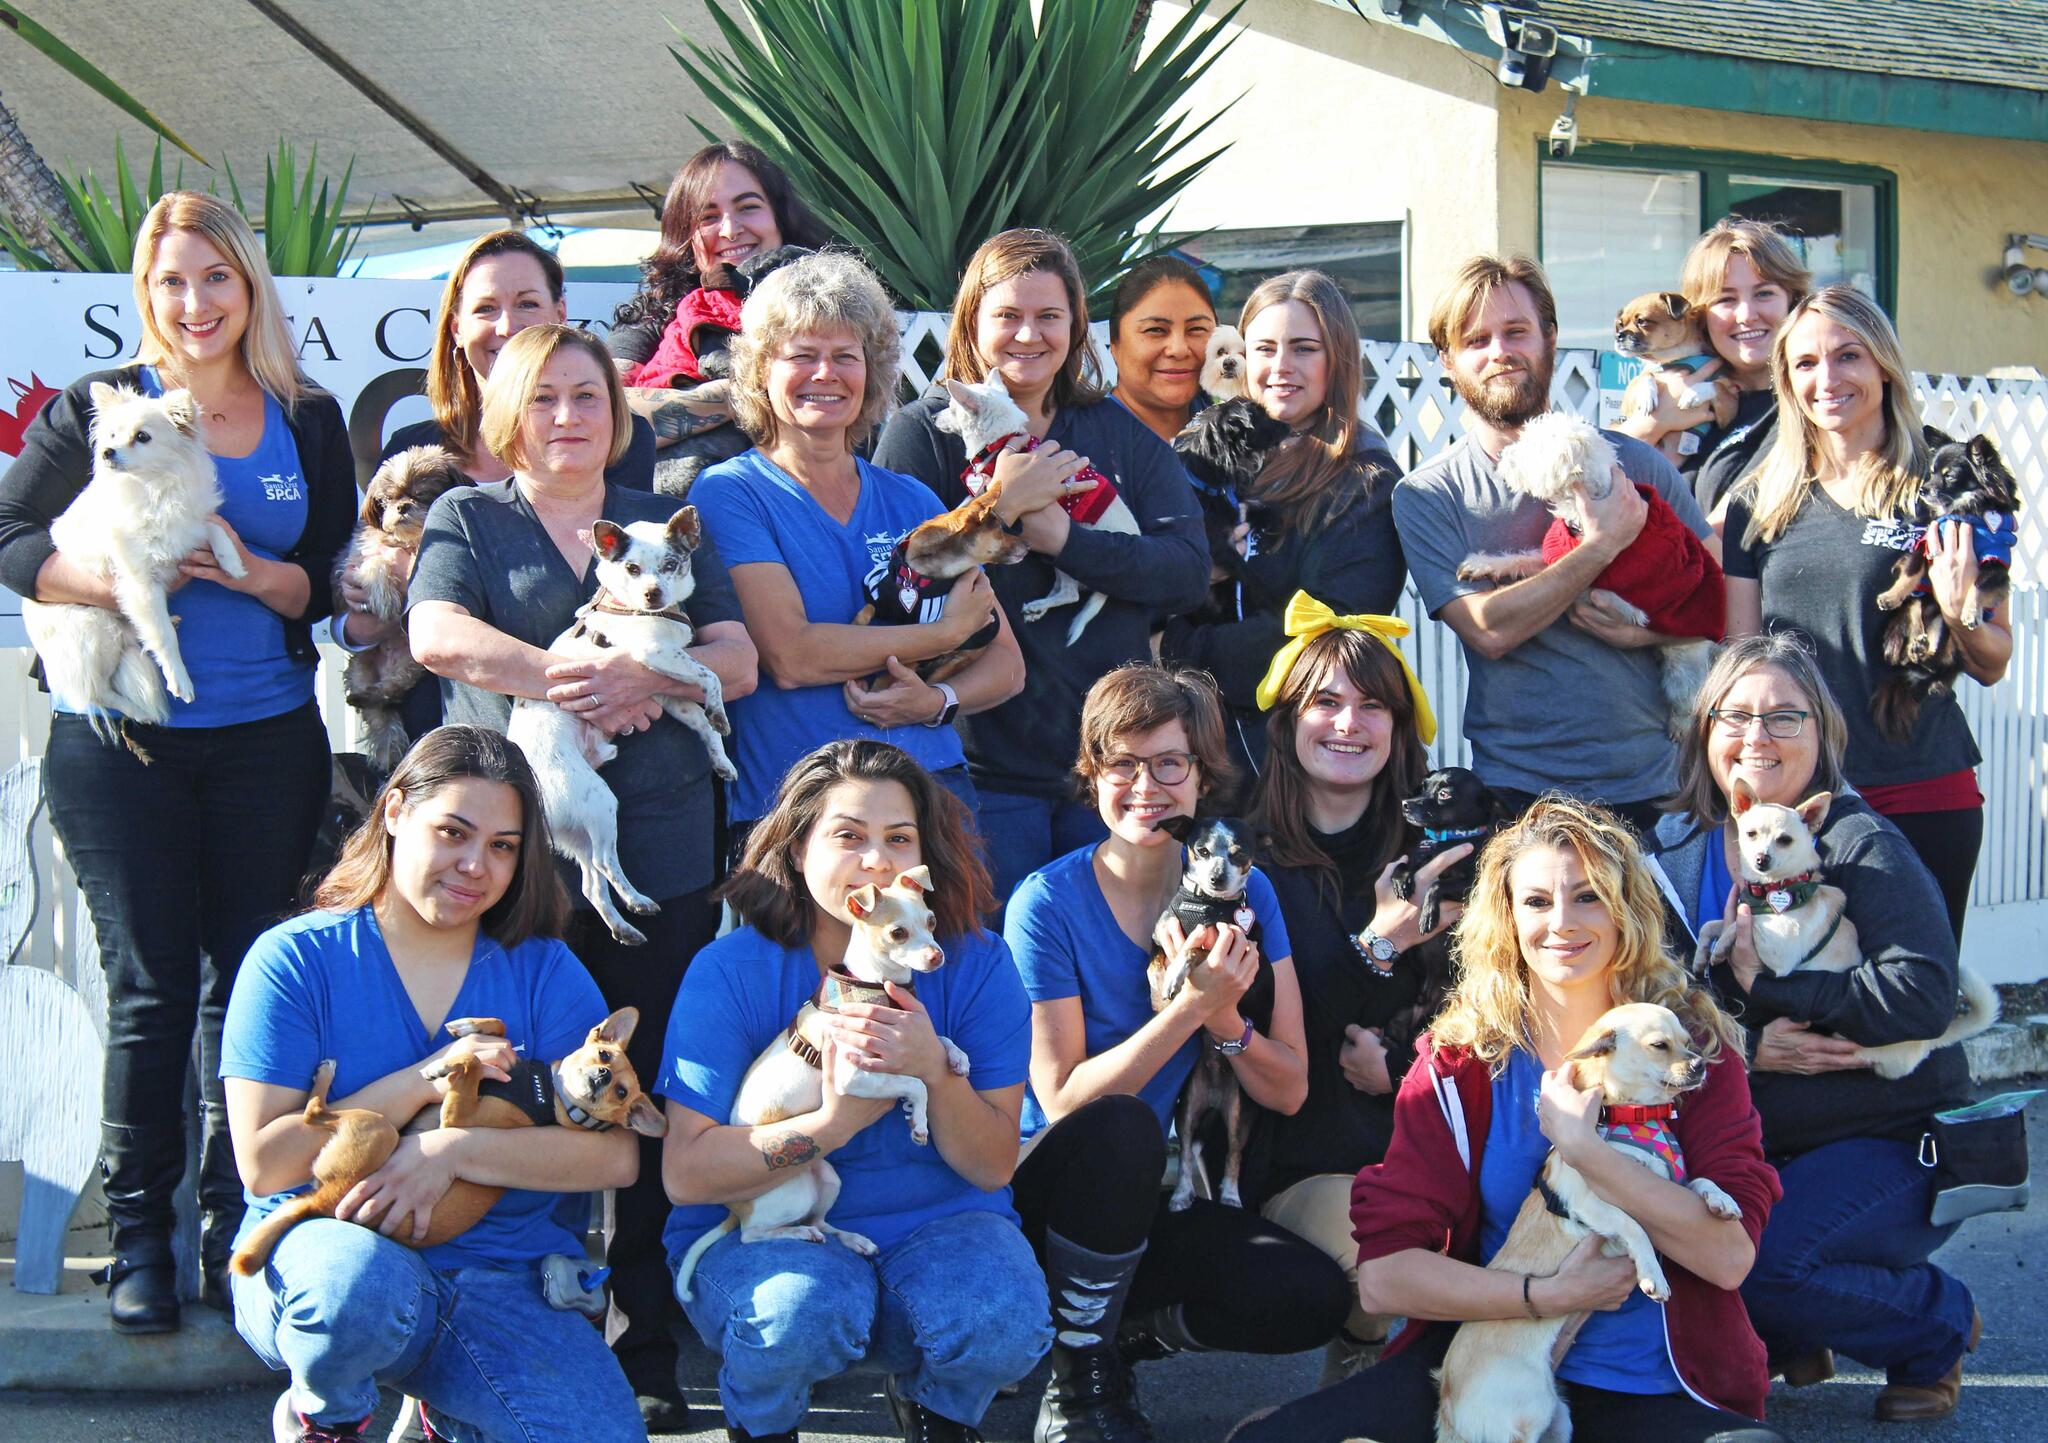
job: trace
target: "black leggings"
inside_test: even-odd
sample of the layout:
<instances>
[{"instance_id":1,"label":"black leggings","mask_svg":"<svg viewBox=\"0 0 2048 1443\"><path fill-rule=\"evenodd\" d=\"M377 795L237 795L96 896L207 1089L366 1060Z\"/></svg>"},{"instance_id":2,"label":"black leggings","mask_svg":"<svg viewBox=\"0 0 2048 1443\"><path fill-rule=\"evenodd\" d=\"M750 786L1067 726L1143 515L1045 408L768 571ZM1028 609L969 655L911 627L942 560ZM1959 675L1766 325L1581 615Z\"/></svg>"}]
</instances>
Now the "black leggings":
<instances>
[{"instance_id":1,"label":"black leggings","mask_svg":"<svg viewBox=\"0 0 2048 1443\"><path fill-rule=\"evenodd\" d=\"M1440 1325L1402 1352L1333 1386L1305 1396L1236 1431L1230 1443L1335 1443L1363 1437L1378 1443L1435 1443L1438 1394L1430 1373L1441 1364L1455 1329ZM1699 1403L1686 1394L1629 1394L1564 1381L1562 1388L1572 1420L1572 1443L1785 1443L1784 1436L1760 1423Z\"/></svg>"},{"instance_id":2,"label":"black leggings","mask_svg":"<svg viewBox=\"0 0 2048 1443\"><path fill-rule=\"evenodd\" d=\"M1981 847L1985 817L1981 806L1961 809L1899 814L1887 818L1902 834L1931 873L1943 897L1956 941L1960 944L1969 903L1969 894Z\"/></svg>"},{"instance_id":3,"label":"black leggings","mask_svg":"<svg viewBox=\"0 0 2048 1443\"><path fill-rule=\"evenodd\" d=\"M675 1336L683 1321L666 1262L661 1236L671 1208L662 1181L662 1138L639 1137L640 1169L635 1184L610 1193L603 1223L612 1303L605 1336L636 1393L666 1398L677 1396ZM575 911L565 939L593 977L609 1008L637 1007L640 1016L626 1050L643 1090L652 1090L659 1075L669 1017L687 965L715 935L720 910L707 889L663 900L659 914L633 919L649 940L641 946L628 946L615 940L594 910Z\"/></svg>"},{"instance_id":4,"label":"black leggings","mask_svg":"<svg viewBox=\"0 0 2048 1443\"><path fill-rule=\"evenodd\" d=\"M1115 1256L1146 1247L1124 1311L1132 1317L1180 1303L1187 1331L1205 1347L1248 1353L1285 1354L1320 1346L1334 1337L1350 1310L1349 1290L1342 1270L1322 1250L1251 1212L1198 1198L1185 1213L1168 1212L1161 1197L1166 1148L1157 1119L1145 1102L1119 1094L1088 1103L1054 1125L1017 1169L1011 1188L1026 1236L1042 1256L1048 1230L1093 1252Z\"/></svg>"}]
</instances>

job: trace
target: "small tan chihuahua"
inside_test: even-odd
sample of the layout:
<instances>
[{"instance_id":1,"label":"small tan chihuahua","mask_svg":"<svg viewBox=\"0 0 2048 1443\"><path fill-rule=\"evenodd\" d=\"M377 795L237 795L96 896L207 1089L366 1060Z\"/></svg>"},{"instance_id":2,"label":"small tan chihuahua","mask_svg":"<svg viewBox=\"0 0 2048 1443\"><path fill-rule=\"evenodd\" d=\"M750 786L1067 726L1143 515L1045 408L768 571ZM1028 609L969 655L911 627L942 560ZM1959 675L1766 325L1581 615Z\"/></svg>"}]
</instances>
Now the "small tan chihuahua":
<instances>
[{"instance_id":1,"label":"small tan chihuahua","mask_svg":"<svg viewBox=\"0 0 2048 1443\"><path fill-rule=\"evenodd\" d=\"M564 1124L601 1132L620 1125L652 1138L666 1134L666 1120L657 1102L645 1094L624 1050L638 1022L637 1008L618 1010L591 1030L584 1045L553 1065L523 1060L513 1066L510 1082L485 1082L483 1066L473 1054L442 1058L422 1069L422 1076L449 1081L439 1109L425 1109L405 1130L408 1134L439 1127L523 1127ZM329 1059L318 1067L303 1117L306 1125L332 1134L313 1161L314 1190L282 1205L249 1233L229 1261L234 1273L249 1277L260 1271L287 1230L310 1217L329 1217L353 1186L379 1169L398 1146L401 1131L380 1113L369 1109L330 1109L326 1104L336 1065ZM505 1190L458 1179L434 1208L426 1237L417 1239L405 1232L394 1239L409 1246L431 1248L474 1227ZM495 1018L462 1018L445 1024L450 1036L505 1036L504 1022Z\"/></svg>"}]
</instances>

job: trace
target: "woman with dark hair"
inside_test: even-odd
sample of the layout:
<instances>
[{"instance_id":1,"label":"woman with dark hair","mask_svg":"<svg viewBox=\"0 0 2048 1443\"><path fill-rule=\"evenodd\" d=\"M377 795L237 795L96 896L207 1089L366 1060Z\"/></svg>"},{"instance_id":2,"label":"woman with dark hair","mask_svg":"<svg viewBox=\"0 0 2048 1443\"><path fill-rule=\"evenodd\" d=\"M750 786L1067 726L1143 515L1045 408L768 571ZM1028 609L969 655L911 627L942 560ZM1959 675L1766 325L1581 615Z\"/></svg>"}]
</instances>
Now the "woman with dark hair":
<instances>
[{"instance_id":1,"label":"woman with dark hair","mask_svg":"<svg viewBox=\"0 0 2048 1443\"><path fill-rule=\"evenodd\" d=\"M642 1024L625 1050L643 1079L655 1076L669 1007L691 958L715 933L714 777L704 744L662 707L664 693L702 702L702 690L651 670L621 652L571 661L547 650L600 591L588 534L595 521L666 523L679 508L671 498L610 484L603 469L625 445L625 409L618 377L600 341L583 330L547 323L515 335L497 359L483 396L482 439L516 468L502 496L468 486L443 494L428 515L407 604L413 654L439 679L448 717L503 730L516 697L545 698L568 709L616 743L617 753L599 775L618 799L618 846L624 872L660 909L637 920L646 944L631 946L613 935L593 907L576 908L566 935L612 1007L635 1007ZM612 1282L614 1347L655 1422L673 1418L681 1402L668 1323L675 1313L659 1251L666 1205L657 1181L657 1145L644 1146L640 1181L610 1198L605 1223ZM692 656L719 677L727 701L746 696L756 683L756 656L716 544L707 539L690 555Z\"/></svg>"},{"instance_id":2,"label":"woman with dark hair","mask_svg":"<svg viewBox=\"0 0 2048 1443\"><path fill-rule=\"evenodd\" d=\"M88 713L85 698L54 695L44 765L52 822L91 913L107 983L108 1023L101 1122L106 1206L114 1237L108 1304L117 1332L164 1332L180 1326L172 1252L173 1198L185 1169L183 1102L197 1028L203 1117L199 1175L202 1300L226 1308L225 1266L242 1210L217 1078L220 1027L237 967L260 930L291 909L330 789L329 745L314 698L314 625L329 616L334 558L347 545L358 499L342 408L305 378L263 246L239 212L213 196L174 190L152 205L135 238L132 284L141 330L139 362L82 376L40 411L0 484L0 582L24 598L116 609L112 582L56 548L49 529L88 485L94 469L92 386L103 383L152 395L189 391L221 493L215 521L234 543L247 574L230 576L204 546L182 559L168 602L196 696L172 703L163 725Z\"/></svg>"},{"instance_id":3,"label":"woman with dark hair","mask_svg":"<svg viewBox=\"0 0 2048 1443\"><path fill-rule=\"evenodd\" d=\"M684 1308L706 1344L721 1355L719 1388L731 1437L795 1440L814 1384L865 1359L887 1374L890 1401L906 1438L931 1443L969 1441L999 1387L1029 1373L1050 1342L1043 1282L1009 1200L1029 1045L1028 1007L1004 943L982 928L992 900L966 807L902 750L875 740L843 740L818 749L791 768L769 810L749 833L744 859L725 892L744 924L698 954L671 1015L658 1091L666 1100L669 1132L662 1173L675 1208L666 1232L672 1267L737 1204L828 1156L840 1186L826 1221L864 1236L878 1251L867 1257L838 1239L720 1237L697 1258ZM911 989L890 984L888 1004L841 1003L821 1064L827 1080L842 1056L863 1070L921 1078L929 1093L929 1144L916 1145L898 1102L839 1096L827 1082L816 1110L752 1126L729 1122L744 1076L843 961L856 923L847 899L865 885L886 886L916 866L929 869L932 933L946 959ZM967 1077L948 1067L947 1040L971 1060Z\"/></svg>"},{"instance_id":4,"label":"woman with dark hair","mask_svg":"<svg viewBox=\"0 0 2048 1443\"><path fill-rule=\"evenodd\" d=\"M1280 622L1292 595L1303 590L1343 613L1391 613L1399 601L1407 570L1390 503L1400 472L1379 433L1359 417L1361 377L1360 340L1348 302L1334 282L1318 271L1289 272L1263 282L1247 299L1239 321L1247 346L1247 395L1295 433L1273 450L1244 498L1249 526L1246 563L1233 621L1169 620L1162 641L1161 658L1207 669L1216 678L1229 711L1234 755L1256 772L1264 763L1265 741L1254 696L1267 661L1284 641Z\"/></svg>"},{"instance_id":5,"label":"woman with dark hair","mask_svg":"<svg viewBox=\"0 0 2048 1443\"><path fill-rule=\"evenodd\" d=\"M315 895L315 909L264 933L250 950L229 1002L221 1065L236 1158L249 1195L244 1231L310 1185L314 1158L333 1135L302 1119L316 1069L332 1066L330 1106L377 1111L400 1129L439 1104L447 1085L421 1075L428 1063L469 1055L500 1081L519 1058L553 1061L578 1048L607 1014L597 987L557 935L566 914L534 777L519 751L485 728L451 725L424 736L401 761ZM552 1254L581 1260L588 1191L631 1183L637 1154L629 1133L562 1128L443 1128L405 1136L388 1161L343 1198L334 1218L310 1218L287 1231L261 1271L232 1281L236 1330L270 1367L292 1375L272 1417L274 1437L321 1443L360 1435L387 1384L426 1403L439 1436L495 1442L569 1436L629 1443L646 1436L624 1377L587 1320L544 1299L540 1269ZM423 1237L434 1208L457 1179L507 1190L474 1227L441 1245L417 1250L394 1239ZM443 1041L442 1022L467 1015L502 1018L506 1034Z\"/></svg>"},{"instance_id":6,"label":"woman with dark hair","mask_svg":"<svg viewBox=\"0 0 2048 1443\"><path fill-rule=\"evenodd\" d=\"M1205 1049L1224 1059L1251 1102L1283 1114L1300 1108L1308 1086L1300 1008L1285 918L1268 880L1253 868L1243 896L1262 929L1260 942L1230 923L1186 936L1169 923L1173 961L1200 954L1178 994L1155 1010L1147 976L1155 926L1181 881L1183 851L1161 823L1226 806L1236 784L1213 684L1199 673L1128 664L1095 682L1084 706L1075 770L1108 836L1055 860L1026 879L1012 899L1004 929L1032 1003L1031 1091L1023 1113L1027 1152L1015 1178L1019 1210L1046 1271L1058 1334L1035 1435L1039 1443L1105 1443L1151 1436L1136 1397L1133 1363L1193 1349L1286 1354L1328 1343L1348 1310L1342 1273L1317 1247L1239 1207L1197 1196L1180 1212L1163 1207L1161 1184L1175 1100ZM1261 1031L1238 1008L1263 969L1270 975L1271 1017Z\"/></svg>"},{"instance_id":7,"label":"woman with dark hair","mask_svg":"<svg viewBox=\"0 0 2048 1443\"><path fill-rule=\"evenodd\" d=\"M1285 618L1289 643L1274 657L1257 697L1269 713L1267 765L1254 788L1248 816L1261 836L1261 870L1271 881L1286 920L1301 995L1308 1073L1307 1099L1296 1113L1263 1116L1245 1161L1246 1205L1320 1246L1350 1273L1358 1257L1349 1217L1350 1188L1358 1169L1381 1161L1393 1131L1393 1094L1414 1058L1415 1042L1448 993L1451 961L1439 935L1457 919L1462 904L1444 902L1435 930L1422 931L1419 902L1440 873L1471 855L1470 843L1450 847L1418 870L1409 900L1395 895L1392 869L1422 837L1402 816L1401 801L1420 793L1436 728L1428 698L1396 645L1409 628L1395 617L1336 614L1304 594L1296 595ZM1386 1323L1357 1305L1329 1350L1324 1384L1354 1370L1384 1337Z\"/></svg>"},{"instance_id":8,"label":"woman with dark hair","mask_svg":"<svg viewBox=\"0 0 2048 1443\"><path fill-rule=\"evenodd\" d=\"M1199 385L1207 347L1216 326L1215 304L1199 271L1177 256L1161 254L1148 257L1127 270L1112 293L1109 350L1118 378L1110 395L1170 445L1205 399Z\"/></svg>"},{"instance_id":9,"label":"woman with dark hair","mask_svg":"<svg viewBox=\"0 0 2048 1443\"><path fill-rule=\"evenodd\" d=\"M1081 701L1095 680L1125 662L1150 660L1155 618L1199 606L1208 593L1209 561L1200 517L1186 478L1170 449L1128 410L1103 396L1087 316L1085 288L1070 247L1048 231L1016 228L986 240L968 262L953 308L943 378L978 383L996 372L1026 416L1038 449L1005 453L993 463L999 515L1022 534L1031 553L991 575L995 595L1014 626L1025 666L1021 693L960 725L999 901L1032 869L1103 834L1093 808L1072 799L1066 758L1074 754ZM922 480L947 508L965 501L967 458L960 437L937 429L948 395L940 386L892 417L876 450L876 463ZM1090 464L1114 482L1143 532L1127 536L1075 524L1061 504L1078 472ZM1109 599L1080 637L1068 645L1073 609L1056 607L1034 622L1021 621L1023 605L1052 591L1057 571Z\"/></svg>"}]
</instances>

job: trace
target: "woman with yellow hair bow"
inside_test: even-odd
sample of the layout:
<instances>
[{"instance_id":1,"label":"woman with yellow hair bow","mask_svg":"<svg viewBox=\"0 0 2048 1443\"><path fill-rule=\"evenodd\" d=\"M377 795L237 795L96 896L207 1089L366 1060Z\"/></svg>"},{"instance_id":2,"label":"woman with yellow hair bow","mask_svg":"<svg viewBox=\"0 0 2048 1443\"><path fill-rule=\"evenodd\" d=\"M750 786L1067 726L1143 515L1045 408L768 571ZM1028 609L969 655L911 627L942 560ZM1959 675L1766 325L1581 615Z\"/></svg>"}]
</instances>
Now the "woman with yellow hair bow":
<instances>
[{"instance_id":1,"label":"woman with yellow hair bow","mask_svg":"<svg viewBox=\"0 0 2048 1443\"><path fill-rule=\"evenodd\" d=\"M1305 593L1294 594L1283 620L1287 636L1256 693L1267 714L1266 765L1255 790L1250 817L1262 836L1260 868L1271 880L1289 930L1300 984L1309 1079L1307 1100L1296 1115L1265 1117L1245 1169L1246 1205L1320 1246L1349 1272L1358 1260L1350 1222L1350 1186L1357 1169L1381 1161L1393 1129L1393 1092L1414 1056L1413 1044L1449 988L1448 947L1442 935L1462 909L1447 903L1436 933L1422 933L1417 905L1393 895L1391 867L1419 838L1400 812L1400 801L1419 792L1436 726L1429 699L1396 645L1409 627L1391 615L1339 615ZM1354 1307L1343 1332L1330 1346L1323 1382L1334 1382L1366 1359L1387 1323ZM1417 900L1437 873L1471 854L1463 844L1436 857L1418 873Z\"/></svg>"}]
</instances>

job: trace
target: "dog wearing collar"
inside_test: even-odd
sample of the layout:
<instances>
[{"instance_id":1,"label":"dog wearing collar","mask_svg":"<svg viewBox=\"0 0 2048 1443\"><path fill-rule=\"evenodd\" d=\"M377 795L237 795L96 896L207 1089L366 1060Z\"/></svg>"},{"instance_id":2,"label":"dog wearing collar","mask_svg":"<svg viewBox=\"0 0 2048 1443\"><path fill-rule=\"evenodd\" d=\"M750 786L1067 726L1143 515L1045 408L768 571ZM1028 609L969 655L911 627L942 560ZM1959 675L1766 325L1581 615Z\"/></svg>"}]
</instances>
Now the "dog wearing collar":
<instances>
[{"instance_id":1,"label":"dog wearing collar","mask_svg":"<svg viewBox=\"0 0 2048 1443\"><path fill-rule=\"evenodd\" d=\"M939 429L961 437L968 459L962 479L970 495L980 495L992 482L997 461L1004 453L1035 450L1041 442L1030 434L1027 416L1010 395L999 372L991 371L983 383L945 380L950 404L934 423ZM1063 496L1058 502L1076 525L1135 536L1141 534L1140 526L1110 477L1090 465L1072 478L1076 482L1093 482L1092 488ZM1082 602L1068 629L1067 645L1073 645L1106 602L1105 594L1091 591L1083 603L1080 584L1064 572L1056 572L1056 586L1046 596L1024 604L1020 611L1023 621L1036 622L1056 607Z\"/></svg>"},{"instance_id":2,"label":"dog wearing collar","mask_svg":"<svg viewBox=\"0 0 2048 1443\"><path fill-rule=\"evenodd\" d=\"M1629 1003L1605 1012L1567 1055L1565 1074L1575 1086L1602 1093L1602 1139L1628 1156L1696 1192L1717 1219L1740 1218L1740 1206L1708 1178L1688 1178L1675 1137L1667 1127L1683 1094L1701 1085L1707 1067L1675 1013L1655 1004ZM1568 1443L1572 1423L1556 1387L1553 1368L1569 1347L1585 1315L1468 1322L1460 1326L1439 1372L1438 1443ZM1660 1303L1669 1298L1670 1287L1647 1232L1625 1212L1604 1200L1553 1149L1489 1268L1536 1277L1553 1275L1586 1234L1599 1234L1610 1256L1628 1255L1636 1267L1640 1291Z\"/></svg>"},{"instance_id":3,"label":"dog wearing collar","mask_svg":"<svg viewBox=\"0 0 2048 1443\"><path fill-rule=\"evenodd\" d=\"M932 622L942 617L950 587L961 576L976 567L1014 564L1029 552L1025 540L1004 530L995 509L1001 488L991 486L952 509L922 523L899 539L883 567L869 576L864 583L866 603L853 619L854 625L902 625ZM970 666L999 635L1000 625L994 614L961 648L915 663L913 668L925 682L936 685Z\"/></svg>"},{"instance_id":4,"label":"dog wearing collar","mask_svg":"<svg viewBox=\"0 0 2048 1443\"><path fill-rule=\"evenodd\" d=\"M1494 831L1513 821L1512 809L1469 768L1447 767L1427 772L1418 795L1401 800L1403 819L1422 830L1422 838L1397 865L1390 881L1397 896L1406 901L1415 894L1415 875L1442 852L1470 842L1474 850L1466 858L1447 867L1426 890L1419 908L1421 930L1426 934L1436 931L1443 901L1464 902L1476 875L1479 854Z\"/></svg>"},{"instance_id":5,"label":"dog wearing collar","mask_svg":"<svg viewBox=\"0 0 2048 1443\"><path fill-rule=\"evenodd\" d=\"M1824 881L1816 841L1833 799L1831 792L1816 793L1794 808L1761 802L1746 781L1737 777L1730 803L1738 838L1738 879L1733 903L1750 907L1752 944L1762 968L1779 978L1800 970L1846 972L1862 964L1858 931L1846 915L1846 894ZM1861 1055L1879 1075L1893 1080L1911 1073L1933 1049L1959 1042L1996 1022L2000 1008L1996 992L1975 969L1961 965L1958 978L1964 1004L1939 1038L1862 1047ZM1736 938L1732 918L1708 922L1700 931L1701 967L1726 959Z\"/></svg>"},{"instance_id":6,"label":"dog wearing collar","mask_svg":"<svg viewBox=\"0 0 2048 1443\"><path fill-rule=\"evenodd\" d=\"M422 1069L421 1076L449 1084L438 1108L425 1109L403 1130L410 1134L440 1127L578 1126L595 1132L622 1126L649 1137L665 1136L666 1122L660 1106L644 1092L624 1050L638 1022L638 1010L628 1006L613 1013L589 1032L584 1045L554 1064L521 1061L510 1083L488 1082L475 1055L445 1056ZM330 1109L327 1103L337 1064L329 1059L317 1068L303 1116L306 1126L331 1134L312 1163L313 1190L284 1204L253 1228L229 1260L233 1273L250 1277L262 1269L285 1232L308 1218L329 1216L354 1185L380 1169L398 1145L402 1132L382 1114L371 1109ZM506 1190L458 1179L434 1208L426 1237L416 1239L407 1231L394 1239L410 1247L432 1247L461 1235L478 1222ZM505 1024L497 1018L461 1018L446 1023L450 1036L505 1036Z\"/></svg>"},{"instance_id":7,"label":"dog wearing collar","mask_svg":"<svg viewBox=\"0 0 2048 1443\"><path fill-rule=\"evenodd\" d=\"M936 970L945 959L933 936L935 918L925 900L932 887L928 868L920 865L904 872L886 887L862 886L847 896L847 909L855 921L840 970L826 974L792 1021L755 1060L743 1078L729 1121L734 1126L757 1126L812 1112L821 1106L827 1080L822 1067L831 1014L850 1003L892 1006L884 982L911 989L918 975ZM841 1190L839 1177L828 1161L820 1157L761 1195L730 1205L729 1216L694 1242L677 1269L678 1296L691 1298L690 1279L700 1256L721 1237L737 1227L746 1244L780 1237L820 1243L833 1238L862 1257L878 1251L872 1240L825 1221ZM839 1096L901 1099L914 1143L929 1142L928 1091L923 1081L911 1076L865 1071L841 1055L828 1082ZM971 1060L952 1040L941 1037L954 1075L968 1076Z\"/></svg>"},{"instance_id":8,"label":"dog wearing collar","mask_svg":"<svg viewBox=\"0 0 2048 1443\"><path fill-rule=\"evenodd\" d=\"M695 635L683 606L695 589L689 558L703 537L696 508L684 505L665 523L637 522L624 526L601 518L579 535L592 548L599 590L548 649L558 659L596 658L616 649L669 678L699 685L705 696L701 704L670 695L659 698L665 711L701 738L716 776L730 782L737 776L720 739L729 732L719 677L687 652ZM582 893L619 941L636 946L646 937L627 921L612 898L608 882L630 910L646 916L660 908L626 878L617 850L618 800L598 771L618 754L616 744L580 717L540 697L515 699L506 735L523 751L535 773L555 850L578 866Z\"/></svg>"}]
</instances>

